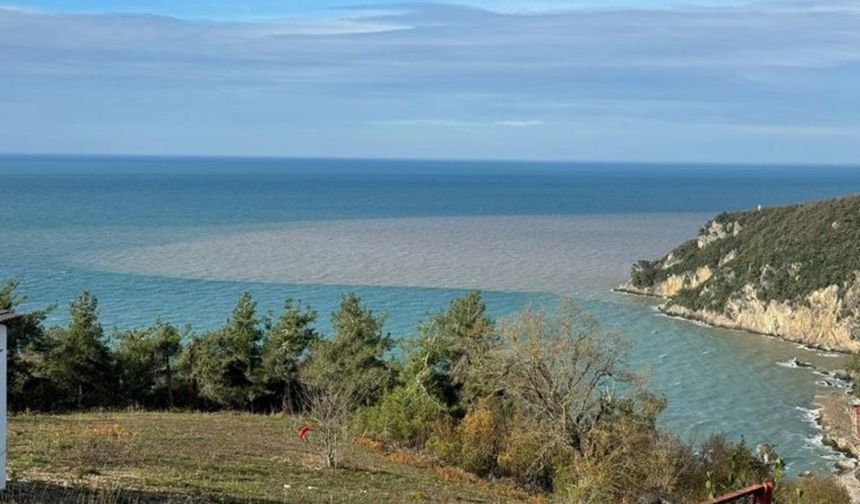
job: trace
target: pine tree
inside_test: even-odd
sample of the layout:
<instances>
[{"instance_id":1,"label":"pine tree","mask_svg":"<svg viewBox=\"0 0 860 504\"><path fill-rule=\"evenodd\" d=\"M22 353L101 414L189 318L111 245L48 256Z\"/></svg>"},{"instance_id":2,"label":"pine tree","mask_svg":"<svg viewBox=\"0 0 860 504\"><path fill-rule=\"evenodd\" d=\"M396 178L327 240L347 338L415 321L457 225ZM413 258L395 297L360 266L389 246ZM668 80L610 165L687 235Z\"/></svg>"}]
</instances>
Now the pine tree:
<instances>
[{"instance_id":1,"label":"pine tree","mask_svg":"<svg viewBox=\"0 0 860 504\"><path fill-rule=\"evenodd\" d=\"M52 343L52 347L46 359L47 374L51 377L58 389L64 393L66 398L74 398L76 407L109 405L116 385L112 360L110 351L106 344L102 327L98 320L98 301L90 292L84 291L70 306L70 322L67 328L54 328L49 332Z\"/></svg>"},{"instance_id":2,"label":"pine tree","mask_svg":"<svg viewBox=\"0 0 860 504\"><path fill-rule=\"evenodd\" d=\"M159 374L164 383L160 386L167 391L167 404L171 409L174 405L175 371L175 362L182 349L182 336L175 326L159 321L156 324L155 347L154 349L155 353L156 361L159 365ZM190 326L186 326L185 334L190 333Z\"/></svg>"},{"instance_id":3,"label":"pine tree","mask_svg":"<svg viewBox=\"0 0 860 504\"><path fill-rule=\"evenodd\" d=\"M388 333L382 333L386 315L375 315L372 310L362 305L360 297L353 293L342 295L340 307L332 313L332 325L336 331L331 343L335 361L330 364L338 369L345 379L364 383L357 387L364 391L362 402L368 404L374 401L390 381L391 370L385 358L386 352L392 348L393 343Z\"/></svg>"},{"instance_id":4,"label":"pine tree","mask_svg":"<svg viewBox=\"0 0 860 504\"><path fill-rule=\"evenodd\" d=\"M246 292L241 294L230 318L224 327L204 334L194 341L189 347L186 360L190 360L191 373L201 397L220 406L235 407L249 407L259 393L258 378L262 332L259 321L256 316L256 304L250 294Z\"/></svg>"},{"instance_id":5,"label":"pine tree","mask_svg":"<svg viewBox=\"0 0 860 504\"><path fill-rule=\"evenodd\" d=\"M173 388L175 360L181 348L181 334L173 325L158 320L155 325L141 329L126 331L117 336L118 345L116 349L116 355L123 401L133 405L150 406L159 405L173 407Z\"/></svg>"},{"instance_id":6,"label":"pine tree","mask_svg":"<svg viewBox=\"0 0 860 504\"><path fill-rule=\"evenodd\" d=\"M262 346L261 367L262 381L270 392L278 396L283 410L292 410L297 399L296 394L299 388L298 377L299 366L308 353L308 347L319 338L313 326L318 313L309 307L297 304L291 298L284 301L284 308L280 317L268 330Z\"/></svg>"},{"instance_id":7,"label":"pine tree","mask_svg":"<svg viewBox=\"0 0 860 504\"><path fill-rule=\"evenodd\" d=\"M38 367L43 355L49 348L49 343L42 325L46 316L54 308L52 306L45 309L32 311L8 324L7 347L7 383L8 403L10 410L20 410L28 408L41 409L49 405L53 397L52 388L49 381L38 376ZM0 311L6 310L13 311L26 301L26 297L16 294L19 284L16 280L8 280L0 289Z\"/></svg>"},{"instance_id":8,"label":"pine tree","mask_svg":"<svg viewBox=\"0 0 860 504\"><path fill-rule=\"evenodd\" d=\"M470 373L477 362L482 359L495 344L492 320L486 315L486 306L479 291L473 291L451 301L447 310L439 312L419 327L420 336L412 345L411 358L406 367L406 374L415 377L425 390L439 404L451 409L455 415L462 415L469 405L485 393L481 386L470 379Z\"/></svg>"},{"instance_id":9,"label":"pine tree","mask_svg":"<svg viewBox=\"0 0 860 504\"><path fill-rule=\"evenodd\" d=\"M382 331L385 317L376 315L369 309L363 306L359 297L354 294L343 295L339 308L332 315L332 324L336 332L330 341L320 340L313 345L310 362L302 370L302 382L307 389L307 400L311 413L317 422L317 430L321 435L323 443L323 456L328 466L336 466L339 448L344 438L346 423L348 419L357 408L371 404L389 387L393 379L391 368L385 354L393 346L390 336Z\"/></svg>"}]
</instances>

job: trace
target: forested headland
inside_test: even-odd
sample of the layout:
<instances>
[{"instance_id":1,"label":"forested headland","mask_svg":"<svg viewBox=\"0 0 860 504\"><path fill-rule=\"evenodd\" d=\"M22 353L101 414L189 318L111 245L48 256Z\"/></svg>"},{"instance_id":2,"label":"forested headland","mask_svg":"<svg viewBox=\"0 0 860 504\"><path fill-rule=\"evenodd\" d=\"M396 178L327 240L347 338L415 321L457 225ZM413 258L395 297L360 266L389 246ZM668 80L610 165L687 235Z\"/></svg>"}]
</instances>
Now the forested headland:
<instances>
[{"instance_id":1,"label":"forested headland","mask_svg":"<svg viewBox=\"0 0 860 504\"><path fill-rule=\"evenodd\" d=\"M860 245L860 194L793 205L763 208L719 214L704 225L698 235L658 259L639 261L633 265L629 281L618 290L666 298L661 310L668 314L697 320L713 325L767 334L814 347L849 352L860 351Z\"/></svg>"}]
</instances>

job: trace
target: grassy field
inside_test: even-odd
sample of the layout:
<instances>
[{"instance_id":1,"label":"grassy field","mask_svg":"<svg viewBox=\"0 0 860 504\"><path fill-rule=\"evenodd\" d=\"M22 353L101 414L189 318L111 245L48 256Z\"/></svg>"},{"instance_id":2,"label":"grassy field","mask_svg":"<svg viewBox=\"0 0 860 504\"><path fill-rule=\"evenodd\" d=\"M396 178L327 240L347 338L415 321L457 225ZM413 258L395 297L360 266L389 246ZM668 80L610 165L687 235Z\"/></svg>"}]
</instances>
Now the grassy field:
<instances>
[{"instance_id":1,"label":"grassy field","mask_svg":"<svg viewBox=\"0 0 860 504\"><path fill-rule=\"evenodd\" d=\"M305 445L296 436L302 420L281 415L256 415L237 413L153 413L131 412L54 415L23 415L10 417L8 431L8 469L9 487L0 502L68 502L81 503L148 502L337 503L418 502L521 502L529 497L501 484L489 484L461 472L407 452L387 452L371 441L354 440L345 448L340 469L323 469L314 441Z\"/></svg>"}]
</instances>

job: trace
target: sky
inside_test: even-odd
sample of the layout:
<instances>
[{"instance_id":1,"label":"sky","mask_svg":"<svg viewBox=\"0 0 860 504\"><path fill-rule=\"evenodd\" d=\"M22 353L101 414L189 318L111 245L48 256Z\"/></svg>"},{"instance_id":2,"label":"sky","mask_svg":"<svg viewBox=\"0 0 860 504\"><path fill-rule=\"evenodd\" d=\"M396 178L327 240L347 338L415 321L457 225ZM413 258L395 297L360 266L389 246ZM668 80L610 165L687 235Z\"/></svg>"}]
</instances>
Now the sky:
<instances>
[{"instance_id":1,"label":"sky","mask_svg":"<svg viewBox=\"0 0 860 504\"><path fill-rule=\"evenodd\" d=\"M860 164L860 0L677 1L663 0L461 0L456 3L408 3L379 0L138 1L124 0L0 0L0 152L33 153L565 160Z\"/></svg>"}]
</instances>

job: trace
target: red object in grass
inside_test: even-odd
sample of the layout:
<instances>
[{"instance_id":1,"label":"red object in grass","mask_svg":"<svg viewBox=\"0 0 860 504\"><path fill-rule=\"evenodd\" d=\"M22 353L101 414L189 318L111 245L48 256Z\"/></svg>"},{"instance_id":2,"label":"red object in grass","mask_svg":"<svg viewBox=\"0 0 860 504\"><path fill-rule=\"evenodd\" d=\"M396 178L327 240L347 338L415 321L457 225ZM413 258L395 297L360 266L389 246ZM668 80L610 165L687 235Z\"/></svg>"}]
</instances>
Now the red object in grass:
<instances>
[{"instance_id":1,"label":"red object in grass","mask_svg":"<svg viewBox=\"0 0 860 504\"><path fill-rule=\"evenodd\" d=\"M308 438L308 434L312 427L312 424L306 424L298 431L298 435L305 443L309 442Z\"/></svg>"}]
</instances>

